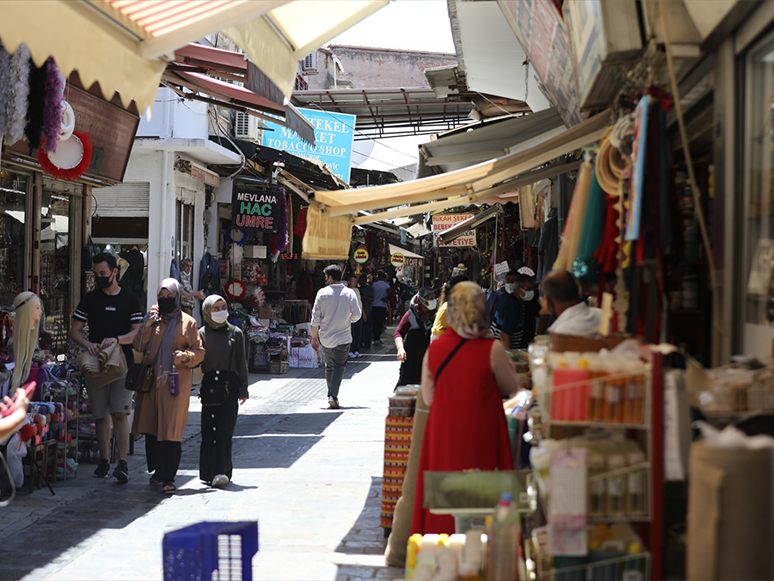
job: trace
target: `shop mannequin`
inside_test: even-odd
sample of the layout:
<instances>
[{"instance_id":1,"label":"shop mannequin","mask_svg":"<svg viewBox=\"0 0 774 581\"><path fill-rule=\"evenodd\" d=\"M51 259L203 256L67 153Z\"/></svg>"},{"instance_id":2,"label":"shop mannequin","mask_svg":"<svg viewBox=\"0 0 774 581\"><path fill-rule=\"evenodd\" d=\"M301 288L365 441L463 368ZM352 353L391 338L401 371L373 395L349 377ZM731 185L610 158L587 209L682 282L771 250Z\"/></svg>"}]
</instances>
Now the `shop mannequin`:
<instances>
[{"instance_id":1,"label":"shop mannequin","mask_svg":"<svg viewBox=\"0 0 774 581\"><path fill-rule=\"evenodd\" d=\"M38 343L40 322L42 315L42 309L39 297L30 291L18 294L13 303L15 311L13 343L14 361L14 367L10 386L9 395L12 395L15 391L29 376L33 355Z\"/></svg>"}]
</instances>

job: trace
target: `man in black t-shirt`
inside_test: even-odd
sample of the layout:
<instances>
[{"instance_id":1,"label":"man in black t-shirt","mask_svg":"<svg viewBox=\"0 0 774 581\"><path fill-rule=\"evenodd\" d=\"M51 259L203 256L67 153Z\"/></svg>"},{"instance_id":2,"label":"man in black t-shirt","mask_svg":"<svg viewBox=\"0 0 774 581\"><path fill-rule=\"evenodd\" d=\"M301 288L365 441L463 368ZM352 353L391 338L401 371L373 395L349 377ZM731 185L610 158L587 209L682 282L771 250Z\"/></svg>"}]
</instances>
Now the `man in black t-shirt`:
<instances>
[{"instance_id":1,"label":"man in black t-shirt","mask_svg":"<svg viewBox=\"0 0 774 581\"><path fill-rule=\"evenodd\" d=\"M93 258L93 268L98 288L83 296L73 316L69 336L74 342L95 356L100 350L118 341L122 348L128 364L133 363L132 342L142 320L142 313L138 298L128 289L119 287L117 282L118 270L115 256L103 252ZM110 468L109 451L111 416L118 450L119 460L113 474L120 482L128 482L127 458L129 443L129 433L128 415L131 410L132 392L124 388L125 376L102 387L96 387L87 375L85 382L95 422L100 455L100 462L94 473L95 477L104 478L109 475ZM87 340L82 331L87 322L90 330Z\"/></svg>"}]
</instances>

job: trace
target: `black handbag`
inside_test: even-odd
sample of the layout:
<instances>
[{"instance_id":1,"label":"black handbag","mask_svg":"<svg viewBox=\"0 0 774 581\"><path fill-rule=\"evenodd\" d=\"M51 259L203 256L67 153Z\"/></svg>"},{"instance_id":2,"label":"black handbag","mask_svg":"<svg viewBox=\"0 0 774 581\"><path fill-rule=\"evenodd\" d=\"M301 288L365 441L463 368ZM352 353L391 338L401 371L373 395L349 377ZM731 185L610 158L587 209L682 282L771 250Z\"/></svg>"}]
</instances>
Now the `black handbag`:
<instances>
[{"instance_id":1,"label":"black handbag","mask_svg":"<svg viewBox=\"0 0 774 581\"><path fill-rule=\"evenodd\" d=\"M204 374L199 395L201 400L202 406L218 406L223 405L227 401L230 390L236 388L239 379L237 374L230 370L234 368L234 360L235 344L234 340L235 332L232 327L230 338L231 348L230 366L228 370L212 370Z\"/></svg>"},{"instance_id":2,"label":"black handbag","mask_svg":"<svg viewBox=\"0 0 774 581\"><path fill-rule=\"evenodd\" d=\"M128 366L128 370L125 381L125 389L140 393L149 393L155 384L155 367L157 355L152 362L148 362L148 356L153 336L154 323L151 332L151 336L148 341L141 363L133 363ZM144 329L147 318L147 314L140 330L141 340L144 334Z\"/></svg>"}]
</instances>

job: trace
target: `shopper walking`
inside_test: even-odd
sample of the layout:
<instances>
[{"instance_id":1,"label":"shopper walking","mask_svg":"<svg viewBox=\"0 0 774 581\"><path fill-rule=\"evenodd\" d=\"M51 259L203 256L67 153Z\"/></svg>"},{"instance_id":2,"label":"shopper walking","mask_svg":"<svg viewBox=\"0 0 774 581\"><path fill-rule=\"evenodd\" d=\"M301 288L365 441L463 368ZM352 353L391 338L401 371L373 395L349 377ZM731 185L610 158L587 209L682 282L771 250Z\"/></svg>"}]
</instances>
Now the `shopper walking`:
<instances>
[{"instance_id":1,"label":"shopper walking","mask_svg":"<svg viewBox=\"0 0 774 581\"><path fill-rule=\"evenodd\" d=\"M409 309L403 316L394 334L394 339L397 350L397 358L401 365L397 385L415 385L421 383L421 372L422 360L429 345L432 325L434 320L437 303L434 290L428 287L424 287L411 299Z\"/></svg>"},{"instance_id":2,"label":"shopper walking","mask_svg":"<svg viewBox=\"0 0 774 581\"><path fill-rule=\"evenodd\" d=\"M386 316L388 303L388 294L390 291L390 286L385 279L385 274L382 270L377 273L377 281L372 284L373 292L372 314L373 318L373 342L376 344L382 344L381 335L384 329L384 324Z\"/></svg>"},{"instance_id":3,"label":"shopper walking","mask_svg":"<svg viewBox=\"0 0 774 581\"><path fill-rule=\"evenodd\" d=\"M244 404L248 397L248 373L244 334L241 329L228 323L228 309L225 301L220 295L210 295L203 303L202 314L205 324L198 330L206 353L202 362L203 380L203 387L209 382L224 380L226 384L225 400L219 404L209 405L203 400L201 427L202 439L200 450L199 469L200 479L215 488L222 488L232 480L232 439L237 419L239 405Z\"/></svg>"},{"instance_id":4,"label":"shopper walking","mask_svg":"<svg viewBox=\"0 0 774 581\"><path fill-rule=\"evenodd\" d=\"M316 351L322 347L328 391L328 404L331 409L339 409L338 393L343 376L352 340L351 325L362 316L355 293L341 283L342 269L337 265L330 265L324 269L325 282L327 286L318 291L313 307L312 318L312 346Z\"/></svg>"},{"instance_id":5,"label":"shopper walking","mask_svg":"<svg viewBox=\"0 0 774 581\"><path fill-rule=\"evenodd\" d=\"M70 339L93 355L97 355L99 351L117 342L121 345L127 363L133 363L132 343L142 320L142 312L138 298L129 290L118 285L118 270L116 258L112 254L102 253L95 256L92 261L97 288L83 296L73 315L69 335ZM113 474L120 482L128 482L128 470L127 459L130 435L128 416L131 410L132 392L125 389L125 376L101 387L96 387L88 376L83 376L95 422L100 461L94 473L94 477L107 478L110 471L110 454L111 418L113 427L113 434L117 446L118 462ZM88 340L82 332L88 322Z\"/></svg>"},{"instance_id":6,"label":"shopper walking","mask_svg":"<svg viewBox=\"0 0 774 581\"><path fill-rule=\"evenodd\" d=\"M368 282L368 278L365 274L361 274L359 278L359 288L363 313L364 322L362 332L362 337L360 345L355 346L356 349L363 349L370 350L373 337L373 323L372 316L373 290L371 286Z\"/></svg>"},{"instance_id":7,"label":"shopper walking","mask_svg":"<svg viewBox=\"0 0 774 581\"><path fill-rule=\"evenodd\" d=\"M534 339L536 327L535 320L538 310L534 281L530 276L513 271L506 275L505 290L506 294L500 302L490 327L495 337L500 339L505 349L516 349L525 348ZM531 317L531 321L527 320Z\"/></svg>"},{"instance_id":8,"label":"shopper walking","mask_svg":"<svg viewBox=\"0 0 774 581\"><path fill-rule=\"evenodd\" d=\"M183 312L181 306L182 290L178 281L172 277L163 280L157 293L157 304L153 305L141 332L136 335L133 342L134 349L142 353L150 340L149 360L155 367L155 384L148 393L138 392L135 404L135 412L132 432L145 435L148 470L154 473L149 480L152 485L163 485L162 492L173 495L176 491L174 482L181 458L181 443L183 430L187 421L191 387L191 369L199 364L204 358L204 350L195 319ZM170 376L177 372L178 386L177 393L174 393L174 379L170 390Z\"/></svg>"},{"instance_id":9,"label":"shopper walking","mask_svg":"<svg viewBox=\"0 0 774 581\"><path fill-rule=\"evenodd\" d=\"M358 301L358 305L361 311L361 318L352 324L351 330L352 334L352 342L350 347L349 358L357 358L361 357L359 350L361 342L364 322L366 316L363 309L363 304L360 291L357 287L357 277L354 275L350 275L348 279L348 287L356 294Z\"/></svg>"}]
</instances>

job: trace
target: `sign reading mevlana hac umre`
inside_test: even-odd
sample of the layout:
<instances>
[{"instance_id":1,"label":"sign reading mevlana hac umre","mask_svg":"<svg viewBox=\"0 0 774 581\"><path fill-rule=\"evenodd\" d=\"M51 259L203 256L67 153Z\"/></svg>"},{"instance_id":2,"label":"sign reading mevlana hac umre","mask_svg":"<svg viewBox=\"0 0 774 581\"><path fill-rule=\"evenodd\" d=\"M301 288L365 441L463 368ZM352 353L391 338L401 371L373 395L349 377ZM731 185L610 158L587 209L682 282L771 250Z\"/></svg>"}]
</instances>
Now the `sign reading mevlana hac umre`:
<instances>
[{"instance_id":1,"label":"sign reading mevlana hac umre","mask_svg":"<svg viewBox=\"0 0 774 581\"><path fill-rule=\"evenodd\" d=\"M236 228L250 230L275 232L278 228L277 220L279 211L281 192L276 190L252 188L245 184L235 183L232 192L232 222Z\"/></svg>"},{"instance_id":2,"label":"sign reading mevlana hac umre","mask_svg":"<svg viewBox=\"0 0 774 581\"><path fill-rule=\"evenodd\" d=\"M266 121L266 128L274 131L263 131L262 145L287 152L300 157L312 160L321 161L330 169L332 173L344 181L349 182L354 131L356 116L353 115L299 108L305 118L311 122L315 130L316 146L312 147L301 139L292 129Z\"/></svg>"}]
</instances>

